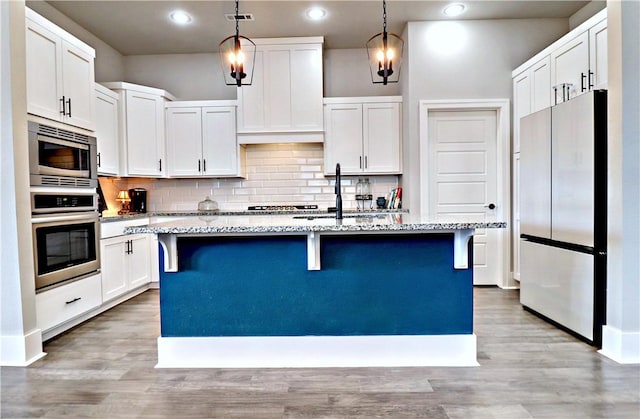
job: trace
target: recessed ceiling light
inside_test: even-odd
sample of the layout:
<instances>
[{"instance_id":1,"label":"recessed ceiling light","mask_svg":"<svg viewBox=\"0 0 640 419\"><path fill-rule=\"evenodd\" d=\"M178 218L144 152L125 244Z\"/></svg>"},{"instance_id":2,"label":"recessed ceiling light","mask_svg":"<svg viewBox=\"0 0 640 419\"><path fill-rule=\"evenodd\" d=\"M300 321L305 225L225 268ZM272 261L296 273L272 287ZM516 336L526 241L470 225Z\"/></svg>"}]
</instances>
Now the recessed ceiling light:
<instances>
[{"instance_id":1,"label":"recessed ceiling light","mask_svg":"<svg viewBox=\"0 0 640 419\"><path fill-rule=\"evenodd\" d=\"M308 18L312 20L320 20L325 18L327 14L326 10L323 9L318 7L314 7L307 10L306 13L307 18Z\"/></svg>"},{"instance_id":2,"label":"recessed ceiling light","mask_svg":"<svg viewBox=\"0 0 640 419\"><path fill-rule=\"evenodd\" d=\"M453 17L457 16L461 14L465 11L465 7L464 5L459 3L454 3L456 4L451 4L446 7L443 11L443 12L446 16Z\"/></svg>"},{"instance_id":3,"label":"recessed ceiling light","mask_svg":"<svg viewBox=\"0 0 640 419\"><path fill-rule=\"evenodd\" d=\"M192 21L192 17L188 14L186 12L179 10L177 10L170 13L170 18L173 22L177 24L184 25L189 23Z\"/></svg>"}]
</instances>

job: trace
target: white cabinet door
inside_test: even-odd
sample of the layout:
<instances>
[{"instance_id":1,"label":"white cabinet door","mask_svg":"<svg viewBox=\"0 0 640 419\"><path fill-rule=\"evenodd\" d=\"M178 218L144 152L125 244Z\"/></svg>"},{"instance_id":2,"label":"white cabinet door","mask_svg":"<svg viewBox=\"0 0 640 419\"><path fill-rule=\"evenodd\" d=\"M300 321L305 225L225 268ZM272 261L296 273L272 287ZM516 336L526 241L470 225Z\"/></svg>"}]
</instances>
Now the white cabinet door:
<instances>
[{"instance_id":1,"label":"white cabinet door","mask_svg":"<svg viewBox=\"0 0 640 419\"><path fill-rule=\"evenodd\" d=\"M102 277L102 291L103 301L107 301L125 293L128 289L128 274L126 260L127 255L126 242L129 239L122 236L110 238L100 240L101 271Z\"/></svg>"},{"instance_id":2,"label":"white cabinet door","mask_svg":"<svg viewBox=\"0 0 640 419\"><path fill-rule=\"evenodd\" d=\"M530 112L536 112L547 107L551 106L552 102L553 92L551 85L551 58L548 56L539 61L530 69L531 81L531 95Z\"/></svg>"},{"instance_id":3,"label":"white cabinet door","mask_svg":"<svg viewBox=\"0 0 640 419\"><path fill-rule=\"evenodd\" d=\"M150 282L152 277L150 237L144 233L139 235L126 235L107 238L100 240L103 302L117 297L133 289Z\"/></svg>"},{"instance_id":4,"label":"white cabinet door","mask_svg":"<svg viewBox=\"0 0 640 419\"><path fill-rule=\"evenodd\" d=\"M26 23L26 62L27 112L58 121L62 118L61 114L63 107L62 102L62 69L61 40L57 35L27 18Z\"/></svg>"},{"instance_id":5,"label":"white cabinet door","mask_svg":"<svg viewBox=\"0 0 640 419\"><path fill-rule=\"evenodd\" d=\"M527 70L517 76L513 79L514 111L514 126L513 130L514 134L513 141L513 152L519 152L520 148L519 134L520 130L520 118L531 113L531 74L529 70Z\"/></svg>"},{"instance_id":6,"label":"white cabinet door","mask_svg":"<svg viewBox=\"0 0 640 419\"><path fill-rule=\"evenodd\" d=\"M608 68L607 39L607 20L604 20L590 29L589 32L589 43L590 73L590 81L593 89L607 89L608 85Z\"/></svg>"},{"instance_id":7,"label":"white cabinet door","mask_svg":"<svg viewBox=\"0 0 640 419\"><path fill-rule=\"evenodd\" d=\"M355 174L362 173L363 167L363 149L362 139L363 135L362 120L362 104L331 104L325 106L325 122L326 126L324 156L325 154L325 173L330 174L335 174L336 163L340 163L341 167L341 172L345 174Z\"/></svg>"},{"instance_id":8,"label":"white cabinet door","mask_svg":"<svg viewBox=\"0 0 640 419\"><path fill-rule=\"evenodd\" d=\"M129 286L129 289L133 289L150 282L151 280L150 239L149 235L141 234L142 235L125 236L129 241L129 253L127 258Z\"/></svg>"},{"instance_id":9,"label":"white cabinet door","mask_svg":"<svg viewBox=\"0 0 640 419\"><path fill-rule=\"evenodd\" d=\"M564 83L570 84L569 99L587 92L588 90L589 54L589 32L584 32L555 51L551 55L551 76L552 86L557 86ZM557 88L556 97L557 104L563 102L562 88Z\"/></svg>"},{"instance_id":10,"label":"white cabinet door","mask_svg":"<svg viewBox=\"0 0 640 419\"><path fill-rule=\"evenodd\" d=\"M94 114L95 110L94 75L94 56L61 37L62 30L40 17L40 21L48 25L50 29L28 18L26 20L26 55L27 111L32 114L94 131L95 127Z\"/></svg>"},{"instance_id":11,"label":"white cabinet door","mask_svg":"<svg viewBox=\"0 0 640 419\"><path fill-rule=\"evenodd\" d=\"M202 138L203 160L203 175L208 176L239 176L238 147L236 133L236 107L206 107L202 109Z\"/></svg>"},{"instance_id":12,"label":"white cabinet door","mask_svg":"<svg viewBox=\"0 0 640 419\"><path fill-rule=\"evenodd\" d=\"M162 97L151 94L127 90L125 94L126 105L125 120L125 135L126 175L131 176L160 177L166 170L164 166L164 106Z\"/></svg>"},{"instance_id":13,"label":"white cabinet door","mask_svg":"<svg viewBox=\"0 0 640 419\"><path fill-rule=\"evenodd\" d=\"M400 103L366 103L362 105L363 119L364 160L363 165L364 172L373 174L396 173L400 173L400 157L401 153L400 149L401 139Z\"/></svg>"},{"instance_id":14,"label":"white cabinet door","mask_svg":"<svg viewBox=\"0 0 640 419\"><path fill-rule=\"evenodd\" d=\"M66 98L66 114L64 122L91 130L95 129L94 115L95 105L94 74L94 58L80 49L63 40L62 44L63 72L62 72L64 95Z\"/></svg>"},{"instance_id":15,"label":"white cabinet door","mask_svg":"<svg viewBox=\"0 0 640 419\"><path fill-rule=\"evenodd\" d=\"M96 110L95 115L98 158L98 174L105 175L119 175L119 164L118 105L118 96L108 89L96 84Z\"/></svg>"},{"instance_id":16,"label":"white cabinet door","mask_svg":"<svg viewBox=\"0 0 640 419\"><path fill-rule=\"evenodd\" d=\"M292 116L291 85L291 78L292 74L291 63L291 50L288 46L282 47L271 47L266 47L264 68L265 74L265 99L264 108L266 121L265 128L274 131L290 130L293 126Z\"/></svg>"},{"instance_id":17,"label":"white cabinet door","mask_svg":"<svg viewBox=\"0 0 640 419\"><path fill-rule=\"evenodd\" d=\"M303 133L322 131L324 126L323 113L323 73L322 44L315 41L309 43L257 44L252 85L238 88L238 132L242 134L261 133Z\"/></svg>"},{"instance_id":18,"label":"white cabinet door","mask_svg":"<svg viewBox=\"0 0 640 419\"><path fill-rule=\"evenodd\" d=\"M266 125L265 120L265 81L264 60L265 52L257 50L255 54L255 59L252 84L249 86L243 86L237 89L237 96L239 101L238 114L238 131L243 131L252 132L265 130Z\"/></svg>"},{"instance_id":19,"label":"white cabinet door","mask_svg":"<svg viewBox=\"0 0 640 419\"><path fill-rule=\"evenodd\" d=\"M303 130L323 130L323 72L322 45L302 45L293 47L291 51L291 93L291 107L293 126L294 129Z\"/></svg>"},{"instance_id":20,"label":"white cabinet door","mask_svg":"<svg viewBox=\"0 0 640 419\"><path fill-rule=\"evenodd\" d=\"M167 136L167 172L170 177L190 177L199 176L203 173L202 148L202 112L200 107L194 107L190 108L167 108L166 128Z\"/></svg>"}]
</instances>

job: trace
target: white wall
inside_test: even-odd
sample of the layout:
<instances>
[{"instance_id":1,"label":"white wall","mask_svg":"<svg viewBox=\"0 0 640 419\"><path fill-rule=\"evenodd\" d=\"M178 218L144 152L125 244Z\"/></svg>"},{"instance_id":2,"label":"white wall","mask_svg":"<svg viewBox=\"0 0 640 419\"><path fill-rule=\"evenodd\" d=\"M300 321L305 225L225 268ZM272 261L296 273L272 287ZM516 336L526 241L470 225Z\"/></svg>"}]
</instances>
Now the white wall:
<instances>
[{"instance_id":1,"label":"white wall","mask_svg":"<svg viewBox=\"0 0 640 419\"><path fill-rule=\"evenodd\" d=\"M124 73L124 62L123 57L120 53L72 20L44 1L27 1L26 5L30 8L64 29L84 42L96 49L95 70L96 82L119 81L123 81Z\"/></svg>"},{"instance_id":2,"label":"white wall","mask_svg":"<svg viewBox=\"0 0 640 419\"><path fill-rule=\"evenodd\" d=\"M168 91L180 100L197 100L216 99L235 100L237 87L224 85L218 53L201 53L194 54L137 55L125 57L124 80L128 82L160 88Z\"/></svg>"},{"instance_id":3,"label":"white wall","mask_svg":"<svg viewBox=\"0 0 640 419\"><path fill-rule=\"evenodd\" d=\"M639 77L640 71L640 1L608 1L608 98L609 106L608 129L608 191L607 308L607 320L603 332L602 353L618 362L631 363L640 363L640 85Z\"/></svg>"},{"instance_id":4,"label":"white wall","mask_svg":"<svg viewBox=\"0 0 640 419\"><path fill-rule=\"evenodd\" d=\"M367 52L365 48L359 49L329 49L324 51L324 97L330 97L353 96L373 96L400 95L400 90L401 78L399 83L388 84L385 86L381 84L373 84L368 64Z\"/></svg>"},{"instance_id":5,"label":"white wall","mask_svg":"<svg viewBox=\"0 0 640 419\"><path fill-rule=\"evenodd\" d=\"M0 365L26 365L42 355L41 331L37 328L35 305L35 292L33 254L31 246L31 232L29 184L26 99L25 20L24 1L0 2L0 88L1 117L0 143L2 178L0 182L0 220L2 227L1 235L0 280Z\"/></svg>"},{"instance_id":6,"label":"white wall","mask_svg":"<svg viewBox=\"0 0 640 419\"><path fill-rule=\"evenodd\" d=\"M408 74L401 87L404 100L405 123L404 130L404 173L402 181L409 208L413 211L419 211L419 154L419 124L418 105L420 100L453 99L492 99L512 97L511 73L513 69L566 33L568 29L567 19L524 19L514 20L499 20L454 21L440 22L410 22L405 30L408 53L404 65L408 65Z\"/></svg>"}]
</instances>

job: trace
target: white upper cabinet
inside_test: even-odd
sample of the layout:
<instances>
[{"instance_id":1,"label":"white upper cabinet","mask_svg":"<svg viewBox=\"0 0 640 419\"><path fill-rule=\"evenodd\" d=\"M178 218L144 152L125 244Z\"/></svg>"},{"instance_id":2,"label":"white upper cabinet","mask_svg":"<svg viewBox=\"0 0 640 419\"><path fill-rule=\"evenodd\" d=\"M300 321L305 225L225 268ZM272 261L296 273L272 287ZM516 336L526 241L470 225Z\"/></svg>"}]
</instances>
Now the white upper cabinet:
<instances>
[{"instance_id":1,"label":"white upper cabinet","mask_svg":"<svg viewBox=\"0 0 640 419\"><path fill-rule=\"evenodd\" d=\"M164 90L122 82L109 82L102 85L117 92L119 96L119 126L121 175L126 176L161 177L166 175L164 106L167 101L175 100L173 96Z\"/></svg>"},{"instance_id":2,"label":"white upper cabinet","mask_svg":"<svg viewBox=\"0 0 640 419\"><path fill-rule=\"evenodd\" d=\"M174 102L167 104L166 112L167 140L167 168L169 177L235 177L242 176L244 149L238 146L236 135L236 107L233 101L194 101L190 102Z\"/></svg>"},{"instance_id":3,"label":"white upper cabinet","mask_svg":"<svg viewBox=\"0 0 640 419\"><path fill-rule=\"evenodd\" d=\"M255 39L256 45L255 64L252 85L238 87L238 131L240 143L299 142L321 142L323 138L323 78L322 37L305 38Z\"/></svg>"},{"instance_id":4,"label":"white upper cabinet","mask_svg":"<svg viewBox=\"0 0 640 419\"><path fill-rule=\"evenodd\" d=\"M608 85L608 76L607 31L607 21L603 20L589 30L589 43L590 51L589 55L590 59L591 83L594 89L607 89Z\"/></svg>"},{"instance_id":5,"label":"white upper cabinet","mask_svg":"<svg viewBox=\"0 0 640 419\"><path fill-rule=\"evenodd\" d=\"M28 8L26 8L26 51L27 109L28 113L93 131L95 127L94 114L95 107L94 74L94 66L95 50Z\"/></svg>"},{"instance_id":6,"label":"white upper cabinet","mask_svg":"<svg viewBox=\"0 0 640 419\"><path fill-rule=\"evenodd\" d=\"M359 98L325 98L325 140L324 149L326 174L335 174L336 163L340 163L342 174L401 174L401 143L402 139L401 122L401 97L363 97Z\"/></svg>"},{"instance_id":7,"label":"white upper cabinet","mask_svg":"<svg viewBox=\"0 0 640 419\"><path fill-rule=\"evenodd\" d=\"M555 103L560 103L579 95L589 90L589 36L587 31L579 35L556 50L551 55L551 81L555 96Z\"/></svg>"},{"instance_id":8,"label":"white upper cabinet","mask_svg":"<svg viewBox=\"0 0 640 419\"><path fill-rule=\"evenodd\" d=\"M119 137L118 132L119 128L118 119L118 95L114 92L97 83L95 84L96 94L96 131L98 158L98 174L103 175L119 175Z\"/></svg>"}]
</instances>

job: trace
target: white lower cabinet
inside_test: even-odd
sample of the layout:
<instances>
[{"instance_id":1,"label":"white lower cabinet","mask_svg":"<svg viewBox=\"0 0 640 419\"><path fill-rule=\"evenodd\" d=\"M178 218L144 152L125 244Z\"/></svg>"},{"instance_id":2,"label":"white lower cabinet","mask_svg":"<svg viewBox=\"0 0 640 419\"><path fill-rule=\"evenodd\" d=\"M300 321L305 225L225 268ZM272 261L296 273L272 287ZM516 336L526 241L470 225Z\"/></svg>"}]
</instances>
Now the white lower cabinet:
<instances>
[{"instance_id":1,"label":"white lower cabinet","mask_svg":"<svg viewBox=\"0 0 640 419\"><path fill-rule=\"evenodd\" d=\"M36 306L37 322L38 326L43 332L58 326L100 306L102 302L100 274L83 279L40 293L36 295Z\"/></svg>"},{"instance_id":2,"label":"white lower cabinet","mask_svg":"<svg viewBox=\"0 0 640 419\"><path fill-rule=\"evenodd\" d=\"M110 300L138 287L150 283L152 278L151 261L150 235L145 234L125 235L102 239L100 246L102 265L102 296L104 301Z\"/></svg>"}]
</instances>

